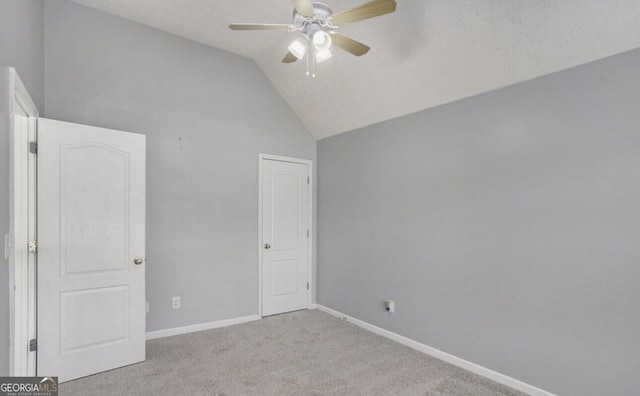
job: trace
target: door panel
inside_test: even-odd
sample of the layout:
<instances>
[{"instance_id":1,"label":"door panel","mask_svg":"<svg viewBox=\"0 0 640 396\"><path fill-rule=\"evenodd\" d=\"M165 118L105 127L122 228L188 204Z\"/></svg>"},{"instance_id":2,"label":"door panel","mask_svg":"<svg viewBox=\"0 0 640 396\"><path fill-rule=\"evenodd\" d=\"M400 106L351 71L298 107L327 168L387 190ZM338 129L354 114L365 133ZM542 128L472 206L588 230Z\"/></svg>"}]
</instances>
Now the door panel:
<instances>
[{"instance_id":1,"label":"door panel","mask_svg":"<svg viewBox=\"0 0 640 396\"><path fill-rule=\"evenodd\" d=\"M62 252L61 262L66 274L96 271L124 270L128 249L128 185L129 179L127 174L130 167L128 153L108 146L93 143L91 144L65 145L60 147L61 208L60 225ZM97 247L92 241L102 241ZM93 255L92 261L85 259ZM89 157L92 161L83 161Z\"/></svg>"},{"instance_id":2,"label":"door panel","mask_svg":"<svg viewBox=\"0 0 640 396\"><path fill-rule=\"evenodd\" d=\"M300 264L299 260L271 260L272 272L272 296L277 297L293 295L299 292L299 287L300 281L298 268Z\"/></svg>"},{"instance_id":3,"label":"door panel","mask_svg":"<svg viewBox=\"0 0 640 396\"><path fill-rule=\"evenodd\" d=\"M301 209L300 194L298 186L299 180L297 175L283 172L277 174L273 174L271 180L271 186L273 198L272 205L273 216L272 219L272 249L279 252L297 250L299 247L299 236L300 228L298 223L298 219Z\"/></svg>"},{"instance_id":4,"label":"door panel","mask_svg":"<svg viewBox=\"0 0 640 396\"><path fill-rule=\"evenodd\" d=\"M128 313L129 286L116 286L86 290L62 292L60 296L61 320L62 333L61 348L63 352L77 351L120 341L126 341L128 337ZM100 315L95 315L90 322L81 316L92 311L96 307L101 307ZM119 317L118 321L112 320Z\"/></svg>"},{"instance_id":5,"label":"door panel","mask_svg":"<svg viewBox=\"0 0 640 396\"><path fill-rule=\"evenodd\" d=\"M134 257L144 258L145 194L145 136L45 119L39 119L38 136L38 375L57 376L61 382L142 361L145 357L145 313L144 264L134 265Z\"/></svg>"},{"instance_id":6,"label":"door panel","mask_svg":"<svg viewBox=\"0 0 640 396\"><path fill-rule=\"evenodd\" d=\"M310 209L308 177L309 170L307 165L296 163L263 159L262 174L262 205L263 221L262 238L264 245L262 250L263 274L263 316L308 308L309 256L309 237L308 233Z\"/></svg>"}]
</instances>

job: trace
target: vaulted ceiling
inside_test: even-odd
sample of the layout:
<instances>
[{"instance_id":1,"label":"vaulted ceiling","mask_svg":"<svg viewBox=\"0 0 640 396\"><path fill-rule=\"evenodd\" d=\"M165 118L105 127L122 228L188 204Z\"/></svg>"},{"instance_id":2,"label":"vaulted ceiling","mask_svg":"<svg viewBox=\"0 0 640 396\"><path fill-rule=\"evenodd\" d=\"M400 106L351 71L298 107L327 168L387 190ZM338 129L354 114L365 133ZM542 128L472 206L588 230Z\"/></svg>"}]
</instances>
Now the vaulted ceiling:
<instances>
[{"instance_id":1,"label":"vaulted ceiling","mask_svg":"<svg viewBox=\"0 0 640 396\"><path fill-rule=\"evenodd\" d=\"M316 66L317 78L306 77L306 63L281 64L288 46L296 37L296 33L272 31L230 31L227 26L232 22L291 23L292 0L74 0L79 3L249 58L255 61L314 136L319 139L503 87L640 47L640 0L399 0L396 13L342 27L340 32L373 47L368 54L358 58L336 48L333 59ZM335 13L362 4L367 0L325 0Z\"/></svg>"}]
</instances>

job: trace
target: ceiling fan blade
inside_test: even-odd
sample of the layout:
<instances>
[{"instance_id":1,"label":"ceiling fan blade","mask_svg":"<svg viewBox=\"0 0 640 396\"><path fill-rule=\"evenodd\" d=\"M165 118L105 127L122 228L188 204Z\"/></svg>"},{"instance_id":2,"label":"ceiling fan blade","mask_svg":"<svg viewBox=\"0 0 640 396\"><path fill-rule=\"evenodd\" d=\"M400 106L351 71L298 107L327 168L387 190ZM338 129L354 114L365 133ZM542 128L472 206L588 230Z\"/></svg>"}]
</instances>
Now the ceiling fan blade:
<instances>
[{"instance_id":1,"label":"ceiling fan blade","mask_svg":"<svg viewBox=\"0 0 640 396\"><path fill-rule=\"evenodd\" d=\"M338 33L335 33L331 35L333 45L334 45L356 56L361 56L369 52L370 47L352 39Z\"/></svg>"},{"instance_id":2,"label":"ceiling fan blade","mask_svg":"<svg viewBox=\"0 0 640 396\"><path fill-rule=\"evenodd\" d=\"M315 11L311 0L294 0L294 5L299 14L310 18L315 16Z\"/></svg>"},{"instance_id":3,"label":"ceiling fan blade","mask_svg":"<svg viewBox=\"0 0 640 396\"><path fill-rule=\"evenodd\" d=\"M339 26L363 20L372 18L394 12L397 6L396 0L374 0L360 6L334 14L332 17L332 21L335 25Z\"/></svg>"},{"instance_id":4,"label":"ceiling fan blade","mask_svg":"<svg viewBox=\"0 0 640 396\"><path fill-rule=\"evenodd\" d=\"M291 25L283 24L243 24L236 23L228 25L231 30L268 30L285 31L289 31Z\"/></svg>"},{"instance_id":5,"label":"ceiling fan blade","mask_svg":"<svg viewBox=\"0 0 640 396\"><path fill-rule=\"evenodd\" d=\"M295 55L290 52L288 52L288 53L284 58L282 61L282 63L293 63L297 61L298 59Z\"/></svg>"}]
</instances>

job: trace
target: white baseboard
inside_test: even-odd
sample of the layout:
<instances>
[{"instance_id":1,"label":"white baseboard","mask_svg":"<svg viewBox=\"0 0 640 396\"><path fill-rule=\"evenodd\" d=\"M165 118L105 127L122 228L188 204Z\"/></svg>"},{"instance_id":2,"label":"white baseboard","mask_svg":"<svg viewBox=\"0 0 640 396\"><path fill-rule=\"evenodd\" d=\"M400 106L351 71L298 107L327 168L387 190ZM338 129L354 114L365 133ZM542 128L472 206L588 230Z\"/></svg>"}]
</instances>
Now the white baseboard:
<instances>
[{"instance_id":1,"label":"white baseboard","mask_svg":"<svg viewBox=\"0 0 640 396\"><path fill-rule=\"evenodd\" d=\"M316 304L316 308L331 315L344 319L351 323L369 331L387 338L426 354L489 379L496 382L533 396L556 396L554 394L505 375L434 348L400 335L365 322L319 304Z\"/></svg>"},{"instance_id":2,"label":"white baseboard","mask_svg":"<svg viewBox=\"0 0 640 396\"><path fill-rule=\"evenodd\" d=\"M148 332L146 334L146 340L150 340L160 338L183 334L224 327L254 321L260 319L260 315L250 315L248 316L211 322L210 322L187 326L167 329Z\"/></svg>"}]
</instances>

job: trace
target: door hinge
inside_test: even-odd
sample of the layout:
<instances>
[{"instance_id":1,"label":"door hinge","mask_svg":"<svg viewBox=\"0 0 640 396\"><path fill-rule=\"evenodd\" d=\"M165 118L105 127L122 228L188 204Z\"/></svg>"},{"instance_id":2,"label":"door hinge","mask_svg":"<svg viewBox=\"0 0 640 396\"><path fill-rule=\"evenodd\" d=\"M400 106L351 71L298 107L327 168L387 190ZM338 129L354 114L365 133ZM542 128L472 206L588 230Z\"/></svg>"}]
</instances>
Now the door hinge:
<instances>
[{"instance_id":1,"label":"door hinge","mask_svg":"<svg viewBox=\"0 0 640 396\"><path fill-rule=\"evenodd\" d=\"M307 290L309 290L309 289L310 285L309 287L309 282L307 282Z\"/></svg>"},{"instance_id":2,"label":"door hinge","mask_svg":"<svg viewBox=\"0 0 640 396\"><path fill-rule=\"evenodd\" d=\"M38 243L37 241L31 241L30 243L29 241L28 248L29 252L33 253L37 253Z\"/></svg>"},{"instance_id":3,"label":"door hinge","mask_svg":"<svg viewBox=\"0 0 640 396\"><path fill-rule=\"evenodd\" d=\"M308 175L307 180L307 184L310 184L310 178Z\"/></svg>"},{"instance_id":4,"label":"door hinge","mask_svg":"<svg viewBox=\"0 0 640 396\"><path fill-rule=\"evenodd\" d=\"M37 351L38 344L37 339L31 339L29 342L29 350L30 352Z\"/></svg>"},{"instance_id":5,"label":"door hinge","mask_svg":"<svg viewBox=\"0 0 640 396\"><path fill-rule=\"evenodd\" d=\"M310 235L310 231L308 229L307 231L307 237L311 236Z\"/></svg>"},{"instance_id":6,"label":"door hinge","mask_svg":"<svg viewBox=\"0 0 640 396\"><path fill-rule=\"evenodd\" d=\"M38 143L34 141L33 141L29 143L29 152L33 154L37 154L38 148Z\"/></svg>"}]
</instances>

